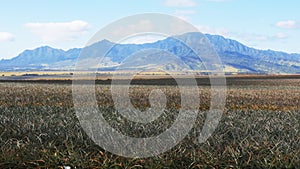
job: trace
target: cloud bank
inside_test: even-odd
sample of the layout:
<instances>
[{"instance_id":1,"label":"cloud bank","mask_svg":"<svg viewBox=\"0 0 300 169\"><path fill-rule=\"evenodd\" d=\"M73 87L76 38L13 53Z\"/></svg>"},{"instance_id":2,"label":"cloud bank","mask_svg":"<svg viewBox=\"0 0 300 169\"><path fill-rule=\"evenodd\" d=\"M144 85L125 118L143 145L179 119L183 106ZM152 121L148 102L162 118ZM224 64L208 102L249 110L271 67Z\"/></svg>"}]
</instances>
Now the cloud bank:
<instances>
[{"instance_id":1,"label":"cloud bank","mask_svg":"<svg viewBox=\"0 0 300 169\"><path fill-rule=\"evenodd\" d=\"M14 41L15 38L14 35L8 32L0 32L0 42L3 42Z\"/></svg>"},{"instance_id":2,"label":"cloud bank","mask_svg":"<svg viewBox=\"0 0 300 169\"><path fill-rule=\"evenodd\" d=\"M293 29L300 28L300 22L299 22L292 20L288 20L284 21L280 21L275 24L276 27L288 29Z\"/></svg>"},{"instance_id":3,"label":"cloud bank","mask_svg":"<svg viewBox=\"0 0 300 169\"><path fill-rule=\"evenodd\" d=\"M90 28L90 25L86 22L79 20L74 20L76 21L66 22L60 22L40 23L29 23L25 24L25 27L29 28L32 32L38 36L44 41L48 42L65 41L74 40L87 33Z\"/></svg>"}]
</instances>

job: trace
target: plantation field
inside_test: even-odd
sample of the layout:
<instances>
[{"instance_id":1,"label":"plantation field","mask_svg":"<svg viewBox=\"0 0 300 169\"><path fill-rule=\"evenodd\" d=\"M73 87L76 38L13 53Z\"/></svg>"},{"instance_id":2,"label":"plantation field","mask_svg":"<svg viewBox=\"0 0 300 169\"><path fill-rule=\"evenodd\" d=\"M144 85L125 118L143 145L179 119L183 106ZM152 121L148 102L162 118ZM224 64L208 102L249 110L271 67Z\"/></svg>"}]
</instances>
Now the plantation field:
<instances>
[{"instance_id":1,"label":"plantation field","mask_svg":"<svg viewBox=\"0 0 300 169\"><path fill-rule=\"evenodd\" d=\"M68 166L79 168L300 168L300 77L274 78L232 77L228 79L226 106L221 121L211 137L206 142L199 144L197 140L200 131L204 123L205 117L211 101L210 90L207 79L197 79L200 93L199 114L197 120L189 134L176 146L170 150L158 156L143 159L135 158L126 158L111 154L95 144L82 129L76 116L72 99L72 86L70 81L1 81L0 83L0 168L62 168ZM155 81L136 80L130 89L131 102L137 109L144 110L150 107L148 96L152 89L160 89L166 94L167 104L165 113L150 124L138 124L121 117L114 109L114 105L110 92L110 86L107 81L98 82L95 88L98 106L103 111L107 112L104 116L110 125L122 133L134 137L154 136L167 129L174 121L180 107L180 94L179 89L171 80L160 79Z\"/></svg>"}]
</instances>

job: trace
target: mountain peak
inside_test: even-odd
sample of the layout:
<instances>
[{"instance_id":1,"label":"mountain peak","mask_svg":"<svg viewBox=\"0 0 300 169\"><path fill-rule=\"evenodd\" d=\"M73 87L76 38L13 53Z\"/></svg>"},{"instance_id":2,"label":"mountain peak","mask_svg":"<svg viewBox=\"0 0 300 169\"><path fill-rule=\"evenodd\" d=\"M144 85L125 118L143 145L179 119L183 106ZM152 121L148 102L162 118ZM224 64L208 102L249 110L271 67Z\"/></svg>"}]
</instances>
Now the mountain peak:
<instances>
[{"instance_id":1,"label":"mountain peak","mask_svg":"<svg viewBox=\"0 0 300 169\"><path fill-rule=\"evenodd\" d=\"M47 45L44 46L39 47L37 48L44 49L55 49Z\"/></svg>"},{"instance_id":2,"label":"mountain peak","mask_svg":"<svg viewBox=\"0 0 300 169\"><path fill-rule=\"evenodd\" d=\"M111 45L116 43L110 41L106 39L104 39L95 43L100 44L102 44Z\"/></svg>"},{"instance_id":3,"label":"mountain peak","mask_svg":"<svg viewBox=\"0 0 300 169\"><path fill-rule=\"evenodd\" d=\"M106 39L104 39L99 42L106 43L114 43Z\"/></svg>"}]
</instances>

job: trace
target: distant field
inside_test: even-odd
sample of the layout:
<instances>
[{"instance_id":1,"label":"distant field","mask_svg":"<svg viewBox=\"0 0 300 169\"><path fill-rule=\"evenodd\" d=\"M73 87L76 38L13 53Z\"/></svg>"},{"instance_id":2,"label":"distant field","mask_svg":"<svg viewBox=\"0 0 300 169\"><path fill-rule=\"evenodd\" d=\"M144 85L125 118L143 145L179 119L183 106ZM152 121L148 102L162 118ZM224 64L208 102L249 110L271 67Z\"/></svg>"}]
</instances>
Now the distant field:
<instances>
[{"instance_id":1,"label":"distant field","mask_svg":"<svg viewBox=\"0 0 300 169\"><path fill-rule=\"evenodd\" d=\"M1 72L0 70L0 77L7 77L11 76L12 77L17 76L21 77L22 76L27 76L32 78L36 78L37 76L46 77L64 76L68 76L72 77L74 73L74 71L57 71L53 70L45 71L11 71ZM226 76L235 77L259 77L257 76L266 77L272 77L270 76L279 77L283 77L300 76L300 74L283 75L261 74L262 75L256 74L239 74L236 72L224 72L228 75ZM98 78L103 77L110 77L114 76L118 77L127 76L128 74L132 74L132 71L128 70L129 71L98 71L97 74ZM168 76L167 72L161 71L143 71L138 73L138 76L145 77L151 77L156 76L160 77ZM191 74L198 76L204 76L206 75L195 75L201 73L205 73L206 72L192 71L185 72L177 71L179 72L174 71L170 71L173 75L186 76L187 74ZM76 71L76 74L79 75L86 76L90 76L88 75L96 72L92 71Z\"/></svg>"},{"instance_id":2,"label":"distant field","mask_svg":"<svg viewBox=\"0 0 300 169\"><path fill-rule=\"evenodd\" d=\"M6 72L0 72L0 75L3 76L22 76L27 74L34 75L57 75L68 74L71 72L67 71L29 71L25 72L19 71L10 71Z\"/></svg>"},{"instance_id":3,"label":"distant field","mask_svg":"<svg viewBox=\"0 0 300 169\"><path fill-rule=\"evenodd\" d=\"M0 82L50 82L48 83L63 82L70 83L74 78L74 73L70 71L32 71L28 72L0 72ZM219 78L215 75L207 76L209 75L198 75L192 72L190 72L187 74L183 72L171 72L174 74L167 74L164 72L141 72L137 74L134 74L133 83L140 84L156 84L158 85L163 84L172 85L176 85L174 78L182 78L180 79L188 78L195 78L200 86L205 84L210 85L209 78ZM110 83L112 79L117 80L125 80L132 76L133 76L131 71L127 71L97 72L98 73L85 71L86 72L76 72L76 80L96 80L97 83L102 84L106 84ZM268 81L276 79L300 79L300 74L283 75L261 74L235 74L231 75L225 75L228 85L237 83L241 84L243 80L249 82L252 81L262 81L266 80Z\"/></svg>"},{"instance_id":4,"label":"distant field","mask_svg":"<svg viewBox=\"0 0 300 169\"><path fill-rule=\"evenodd\" d=\"M199 115L196 123L187 137L171 150L158 156L144 159L132 159L116 156L104 150L98 146L84 133L74 112L72 97L71 75L65 75L69 78L47 79L0 79L0 168L37 168L41 167L56 168L67 166L82 168L300 168L300 75L286 76L230 76L227 80L228 87L226 105L222 119L212 137L202 144L196 142L199 131L203 125L206 112L210 105L210 85L208 77L197 77L200 92ZM107 112L105 117L109 123L119 131L128 135L138 137L148 135L156 135L163 131L171 125L176 117L177 111L180 106L180 93L173 80L165 77L159 78L149 78L150 76L142 75L142 78L137 77L132 86L130 92L131 99L134 106L142 110L147 109L150 105L147 98L152 89L162 89L165 93L168 100L165 114L150 125L136 124L120 117L114 110L110 92L109 79L98 79L96 87L98 108Z\"/></svg>"}]
</instances>

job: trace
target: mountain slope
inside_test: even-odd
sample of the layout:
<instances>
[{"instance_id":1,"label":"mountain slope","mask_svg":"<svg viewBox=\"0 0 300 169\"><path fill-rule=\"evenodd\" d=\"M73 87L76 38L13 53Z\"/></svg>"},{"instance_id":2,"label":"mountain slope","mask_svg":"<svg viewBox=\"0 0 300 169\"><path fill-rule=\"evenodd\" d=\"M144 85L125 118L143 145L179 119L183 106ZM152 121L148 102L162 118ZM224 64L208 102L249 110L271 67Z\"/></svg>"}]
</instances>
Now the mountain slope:
<instances>
[{"instance_id":1,"label":"mountain slope","mask_svg":"<svg viewBox=\"0 0 300 169\"><path fill-rule=\"evenodd\" d=\"M130 57L132 55L144 50L153 49L162 50L173 54L179 57L179 59L170 60L176 62L168 67L174 67L179 70L183 65L178 61L180 60L184 61L190 69L194 69L199 70L204 68L198 56L182 42L178 41L177 38L182 39L190 44L195 44L201 35L198 33L188 33L181 35L167 38L153 43L139 44L117 44L104 40L96 43L88 47L83 50L79 48L73 49L66 51L60 49L56 49L46 46L31 50L27 50L16 57L9 60L0 60L0 70L10 70L57 69L65 70L74 68L74 66L81 51L88 49L87 57L87 61L98 62L99 55L99 51L113 47L106 55L102 63L103 68L114 69L115 66L127 65L127 69L131 69L128 67L134 68L133 63L148 65L144 60L139 63L137 61L139 56L134 57L135 62L129 61L125 63ZM300 54L290 54L269 50L259 50L245 46L237 41L225 38L221 36L205 34L208 40L209 40L212 46L219 55L224 66L232 68L240 72L259 73L300 73ZM162 59L162 56L166 56L166 53L157 53L156 51L155 55L151 55L151 58L144 58L149 60L149 63L154 64L153 60L157 59L159 64L160 59L166 61L170 59ZM205 50L198 46L194 46L192 47L198 50Z\"/></svg>"},{"instance_id":2,"label":"mountain slope","mask_svg":"<svg viewBox=\"0 0 300 169\"><path fill-rule=\"evenodd\" d=\"M258 72L281 73L300 73L300 54L290 54L282 52L275 51L269 50L259 50L252 48L246 46L234 40L224 38L223 36L209 35L207 34L206 36L210 41L214 47L217 51L222 60L224 65L230 65L240 69L243 68L250 70L252 72Z\"/></svg>"},{"instance_id":3,"label":"mountain slope","mask_svg":"<svg viewBox=\"0 0 300 169\"><path fill-rule=\"evenodd\" d=\"M76 60L80 53L81 49L74 48L67 51L66 51L59 49L55 49L48 46L44 46L31 50L26 50L17 56L9 60L1 60L0 63L0 69L3 70L10 70L14 69L16 70L21 69L19 70L34 69L41 69L51 67L56 64L60 62L64 62L69 61L73 64Z\"/></svg>"}]
</instances>

